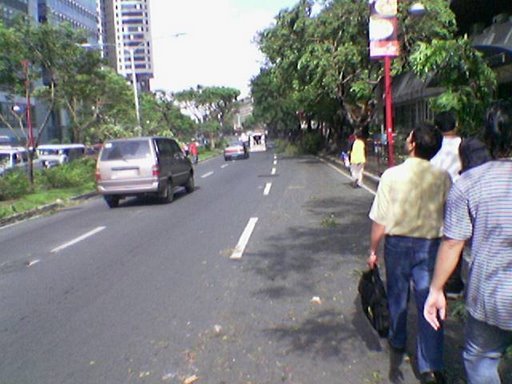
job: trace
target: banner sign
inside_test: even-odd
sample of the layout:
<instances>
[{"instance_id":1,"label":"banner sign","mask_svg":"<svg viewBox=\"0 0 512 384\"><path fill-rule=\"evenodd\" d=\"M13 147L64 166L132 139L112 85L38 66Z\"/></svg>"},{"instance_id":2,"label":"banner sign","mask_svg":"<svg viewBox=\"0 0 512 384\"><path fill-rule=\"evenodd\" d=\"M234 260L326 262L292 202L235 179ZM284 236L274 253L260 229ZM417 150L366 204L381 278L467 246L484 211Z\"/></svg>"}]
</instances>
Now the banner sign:
<instances>
[{"instance_id":1,"label":"banner sign","mask_svg":"<svg viewBox=\"0 0 512 384\"><path fill-rule=\"evenodd\" d=\"M370 10L369 30L370 52L370 58L397 57L399 54L400 49L397 37L397 29L398 25L397 14L397 0L369 0Z\"/></svg>"}]
</instances>

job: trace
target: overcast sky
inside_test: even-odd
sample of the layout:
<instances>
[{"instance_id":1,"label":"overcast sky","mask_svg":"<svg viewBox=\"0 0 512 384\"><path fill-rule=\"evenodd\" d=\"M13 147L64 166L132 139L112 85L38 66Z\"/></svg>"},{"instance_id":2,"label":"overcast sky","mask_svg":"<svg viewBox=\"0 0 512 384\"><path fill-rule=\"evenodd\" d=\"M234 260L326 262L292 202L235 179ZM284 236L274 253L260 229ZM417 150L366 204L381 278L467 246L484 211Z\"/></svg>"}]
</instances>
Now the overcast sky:
<instances>
[{"instance_id":1,"label":"overcast sky","mask_svg":"<svg viewBox=\"0 0 512 384\"><path fill-rule=\"evenodd\" d=\"M154 77L152 81L152 90L179 91L200 85L211 86L225 86L239 89L244 97L248 95L250 78L258 74L262 57L253 41L257 32L271 25L280 9L293 7L298 0L150 0L151 23L153 43ZM185 35L173 36L181 33Z\"/></svg>"}]
</instances>

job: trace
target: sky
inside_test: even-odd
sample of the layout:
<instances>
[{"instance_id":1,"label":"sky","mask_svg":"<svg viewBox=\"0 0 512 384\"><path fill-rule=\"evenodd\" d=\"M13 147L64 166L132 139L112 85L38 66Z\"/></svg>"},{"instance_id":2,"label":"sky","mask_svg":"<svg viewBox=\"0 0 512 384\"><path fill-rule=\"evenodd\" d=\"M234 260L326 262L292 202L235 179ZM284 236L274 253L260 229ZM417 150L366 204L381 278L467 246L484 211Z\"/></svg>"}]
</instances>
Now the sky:
<instances>
[{"instance_id":1,"label":"sky","mask_svg":"<svg viewBox=\"0 0 512 384\"><path fill-rule=\"evenodd\" d=\"M162 90L173 92L194 88L198 85L209 86L222 86L240 89L242 97L248 96L250 79L259 73L263 58L254 41L257 32L271 26L280 10L293 7L299 0L150 0L150 7L153 48L154 78L151 83L152 90Z\"/></svg>"}]
</instances>

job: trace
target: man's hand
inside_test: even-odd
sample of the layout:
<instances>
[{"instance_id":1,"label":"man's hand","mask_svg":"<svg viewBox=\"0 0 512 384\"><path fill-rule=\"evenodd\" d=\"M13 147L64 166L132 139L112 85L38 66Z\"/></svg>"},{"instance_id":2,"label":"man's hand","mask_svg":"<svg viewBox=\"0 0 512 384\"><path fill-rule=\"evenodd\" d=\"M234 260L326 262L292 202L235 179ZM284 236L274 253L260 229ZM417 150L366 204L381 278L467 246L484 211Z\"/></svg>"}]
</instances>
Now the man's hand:
<instances>
[{"instance_id":1,"label":"man's hand","mask_svg":"<svg viewBox=\"0 0 512 384\"><path fill-rule=\"evenodd\" d=\"M367 263L370 269L374 269L377 265L378 263L378 257L375 252L371 252L370 255L367 260Z\"/></svg>"},{"instance_id":2,"label":"man's hand","mask_svg":"<svg viewBox=\"0 0 512 384\"><path fill-rule=\"evenodd\" d=\"M423 314L425 318L435 330L439 330L441 327L441 321L444 321L446 317L446 299L444 294L442 290L436 290L431 288L429 294L425 303Z\"/></svg>"}]
</instances>

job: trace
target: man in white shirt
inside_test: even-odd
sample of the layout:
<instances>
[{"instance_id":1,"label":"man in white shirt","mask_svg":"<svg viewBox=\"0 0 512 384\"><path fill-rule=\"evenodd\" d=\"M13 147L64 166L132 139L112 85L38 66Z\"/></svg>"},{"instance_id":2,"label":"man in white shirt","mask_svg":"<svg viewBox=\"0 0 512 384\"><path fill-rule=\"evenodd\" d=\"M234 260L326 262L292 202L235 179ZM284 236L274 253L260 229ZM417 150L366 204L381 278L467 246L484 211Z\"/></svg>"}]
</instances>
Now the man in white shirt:
<instances>
[{"instance_id":1,"label":"man in white shirt","mask_svg":"<svg viewBox=\"0 0 512 384\"><path fill-rule=\"evenodd\" d=\"M453 183L459 178L460 171L462 167L461 161L459 153L459 149L462 139L457 133L457 124L455 114L450 111L445 111L440 113L435 116L434 123L435 127L441 131L443 136L442 147L434 157L430 160L431 164L439 168L447 171L450 175ZM462 258L460 258L457 267L453 273L445 287L447 296L451 298L457 298L461 296L464 288L464 284L461 276L462 270Z\"/></svg>"}]
</instances>

